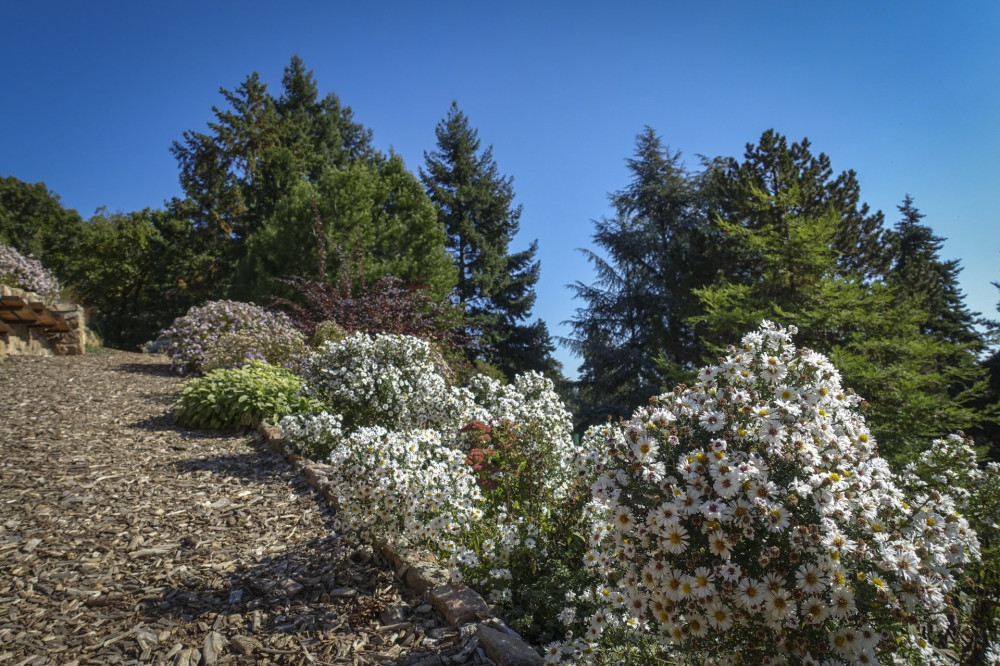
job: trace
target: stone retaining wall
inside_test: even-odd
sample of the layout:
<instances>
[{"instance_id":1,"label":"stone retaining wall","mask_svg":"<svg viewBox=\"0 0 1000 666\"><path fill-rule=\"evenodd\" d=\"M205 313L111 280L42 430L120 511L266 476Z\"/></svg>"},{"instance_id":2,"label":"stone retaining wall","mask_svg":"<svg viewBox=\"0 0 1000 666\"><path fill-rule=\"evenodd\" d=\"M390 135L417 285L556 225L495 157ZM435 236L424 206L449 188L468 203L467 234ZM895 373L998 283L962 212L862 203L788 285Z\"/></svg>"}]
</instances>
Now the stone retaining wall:
<instances>
[{"instance_id":1,"label":"stone retaining wall","mask_svg":"<svg viewBox=\"0 0 1000 666\"><path fill-rule=\"evenodd\" d=\"M47 302L38 294L0 284L0 356L11 355L79 355L85 353L86 336L84 311L80 305L63 302Z\"/></svg>"}]
</instances>

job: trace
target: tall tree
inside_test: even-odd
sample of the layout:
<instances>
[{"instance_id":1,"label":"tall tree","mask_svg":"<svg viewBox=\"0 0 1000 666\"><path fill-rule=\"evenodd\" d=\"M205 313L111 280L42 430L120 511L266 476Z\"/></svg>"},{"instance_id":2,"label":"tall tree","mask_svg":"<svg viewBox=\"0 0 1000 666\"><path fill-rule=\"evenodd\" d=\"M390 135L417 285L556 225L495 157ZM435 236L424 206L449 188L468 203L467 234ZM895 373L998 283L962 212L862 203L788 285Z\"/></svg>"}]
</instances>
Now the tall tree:
<instances>
[{"instance_id":1,"label":"tall tree","mask_svg":"<svg viewBox=\"0 0 1000 666\"><path fill-rule=\"evenodd\" d=\"M171 149L180 167L180 179L186 198L171 202L174 213L193 220L203 235L205 244L217 258L215 280L225 294L231 286L233 267L244 255L246 239L272 217L280 200L302 179L315 182L327 168L343 169L354 160L371 158L376 154L371 145L371 132L354 121L350 107L342 107L336 95L331 94L319 101L313 75L296 55L285 69L282 95L275 99L255 71L234 91L219 89L227 104L224 108L213 107L214 121L208 123L208 132L186 131L182 141L174 143Z\"/></svg>"},{"instance_id":2,"label":"tall tree","mask_svg":"<svg viewBox=\"0 0 1000 666\"><path fill-rule=\"evenodd\" d=\"M63 206L58 195L48 189L44 183L27 183L12 176L0 177L0 243L12 246L25 256L33 256L54 272L64 284L70 284L74 273L76 260L80 255L80 245L85 229L85 223L76 211Z\"/></svg>"},{"instance_id":3,"label":"tall tree","mask_svg":"<svg viewBox=\"0 0 1000 666\"><path fill-rule=\"evenodd\" d=\"M786 212L798 210L797 192L790 192L779 202L760 192L761 206L768 210L783 210L782 216L756 228L719 219L716 224L755 264L754 278L720 276L713 285L696 291L704 306L704 313L694 319L703 326L707 339L719 346L732 341L764 319L799 326L798 344L828 354L843 376L845 385L855 390L871 404L866 416L884 455L901 460L912 459L932 438L972 426L981 420L974 406L984 389L980 371L970 364L953 365L947 360L968 350L962 345L922 333L931 318L918 296L905 297L891 285L845 271L835 243L843 220L835 208L818 217L805 217Z\"/></svg>"},{"instance_id":4,"label":"tall tree","mask_svg":"<svg viewBox=\"0 0 1000 666\"><path fill-rule=\"evenodd\" d=\"M518 372L532 370L554 373L558 368L551 356L554 346L543 322L526 323L535 300L534 286L539 277L539 264L535 259L537 241L532 242L527 250L510 253L510 245L519 229L521 206L514 204L513 178L500 174L492 155L492 147L481 150L477 132L454 101L447 115L436 127L437 150L425 154L426 172L421 168L421 177L448 236L448 244L457 268L457 294L464 305L470 334L480 341L480 348L470 360L486 362L498 368L509 377Z\"/></svg>"},{"instance_id":5,"label":"tall tree","mask_svg":"<svg viewBox=\"0 0 1000 666\"><path fill-rule=\"evenodd\" d=\"M210 257L206 256L190 221L179 219L164 210L146 210L124 214L101 211L88 221L72 286L74 294L91 311L89 325L99 332L108 346L131 350L152 339L175 318L192 306L209 298L212 286L209 277Z\"/></svg>"},{"instance_id":6,"label":"tall tree","mask_svg":"<svg viewBox=\"0 0 1000 666\"><path fill-rule=\"evenodd\" d=\"M282 279L294 276L316 280L335 280L342 270L341 259L358 257L360 276L366 284L353 284L353 288L360 289L387 275L392 275L407 284L428 286L431 297L442 299L451 293L455 284L455 267L446 248L446 236L433 206L416 177L406 169L400 156L355 162L342 169L326 168L316 182L300 180L277 202L274 214L247 240L247 252L238 269L237 288L247 298L261 300L274 296L293 297ZM320 255L317 240L330 250L325 262L325 274L320 274ZM316 212L320 218L322 238L316 238Z\"/></svg>"},{"instance_id":7,"label":"tall tree","mask_svg":"<svg viewBox=\"0 0 1000 666\"><path fill-rule=\"evenodd\" d=\"M888 276L890 282L903 297L916 296L930 316L923 333L941 336L949 342L982 345L982 337L975 329L977 313L972 313L965 304L958 278L961 268L958 260L943 261L939 254L945 239L935 235L930 227L920 222L925 216L917 209L911 196L907 194L898 208L901 218L888 235L892 263Z\"/></svg>"},{"instance_id":8,"label":"tall tree","mask_svg":"<svg viewBox=\"0 0 1000 666\"><path fill-rule=\"evenodd\" d=\"M684 169L679 153L669 150L650 127L637 136L634 156L626 161L632 177L628 187L608 195L616 215L597 221L594 242L607 254L606 258L593 251L585 251L598 276L594 285L575 284L574 291L587 305L579 309L572 323L574 336L568 343L583 360L580 383L581 397L590 407L584 422L596 422L609 415L623 416L650 397L686 378L700 360L703 351L689 318L698 312L699 303L692 290L709 282L713 274L705 259L709 230L699 204L695 178Z\"/></svg>"},{"instance_id":9,"label":"tall tree","mask_svg":"<svg viewBox=\"0 0 1000 666\"><path fill-rule=\"evenodd\" d=\"M790 145L785 137L771 129L764 132L757 144L747 143L742 162L732 158L706 159L704 185L712 217L721 217L731 223L750 229L781 225L788 216L815 219L825 216L832 210L838 219L832 242L838 253L838 268L868 280L883 276L888 267L888 257L884 250L885 243L882 212L872 213L867 204L860 201L860 188L855 172L851 170L834 175L830 159L825 153L814 155L808 138ZM721 240L720 264L729 275L739 272L750 277L756 270L751 258L739 255L739 246Z\"/></svg>"}]
</instances>

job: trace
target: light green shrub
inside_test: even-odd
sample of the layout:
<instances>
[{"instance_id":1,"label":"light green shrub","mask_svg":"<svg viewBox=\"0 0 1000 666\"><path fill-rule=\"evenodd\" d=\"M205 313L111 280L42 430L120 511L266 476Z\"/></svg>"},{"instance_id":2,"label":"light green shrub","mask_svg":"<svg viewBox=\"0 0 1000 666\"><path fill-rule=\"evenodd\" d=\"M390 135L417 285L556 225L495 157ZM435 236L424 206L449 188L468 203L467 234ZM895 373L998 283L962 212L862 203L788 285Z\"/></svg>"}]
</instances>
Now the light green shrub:
<instances>
[{"instance_id":1,"label":"light green shrub","mask_svg":"<svg viewBox=\"0 0 1000 666\"><path fill-rule=\"evenodd\" d=\"M237 369L216 369L205 376L186 381L175 407L174 421L183 426L199 428L251 428L264 421L275 421L289 414L318 412L321 406L316 400L300 395L301 379L289 370L257 361Z\"/></svg>"}]
</instances>

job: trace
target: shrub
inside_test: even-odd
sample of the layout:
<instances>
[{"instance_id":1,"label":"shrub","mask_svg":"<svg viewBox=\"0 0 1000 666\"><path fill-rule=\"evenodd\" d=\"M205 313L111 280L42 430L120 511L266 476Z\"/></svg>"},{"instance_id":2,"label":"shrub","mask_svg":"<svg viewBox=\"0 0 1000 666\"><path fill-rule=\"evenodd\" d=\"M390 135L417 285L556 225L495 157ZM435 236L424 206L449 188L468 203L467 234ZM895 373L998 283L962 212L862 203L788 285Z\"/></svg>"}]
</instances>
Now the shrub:
<instances>
[{"instance_id":1,"label":"shrub","mask_svg":"<svg viewBox=\"0 0 1000 666\"><path fill-rule=\"evenodd\" d=\"M907 467L903 476L911 493L928 495L948 494L955 498L957 506L968 519L980 542L981 550L980 562L966 571L950 600L952 604L952 629L947 637L962 664L1000 664L1000 655L990 658L989 651L999 652L994 646L1000 644L1000 510L1000 464L991 462L983 468L979 468L972 440L956 435L936 441L918 460Z\"/></svg>"},{"instance_id":2,"label":"shrub","mask_svg":"<svg viewBox=\"0 0 1000 666\"><path fill-rule=\"evenodd\" d=\"M161 332L159 338L168 342L167 353L171 360L171 368L180 374L199 374L211 369L237 367L249 361L258 360L277 365L295 365L305 350L304 338L285 315L269 311L254 304L222 300L208 302L202 306L191 307L185 315L175 319L171 327Z\"/></svg>"},{"instance_id":3,"label":"shrub","mask_svg":"<svg viewBox=\"0 0 1000 666\"><path fill-rule=\"evenodd\" d=\"M444 361L428 342L411 336L355 333L335 343L327 342L316 352L310 355L303 368L308 393L322 402L330 412L342 415L344 430L351 431L359 427L378 425L390 430L407 430L415 428L456 426L465 407L466 396L449 390L443 374L447 372Z\"/></svg>"},{"instance_id":4,"label":"shrub","mask_svg":"<svg viewBox=\"0 0 1000 666\"><path fill-rule=\"evenodd\" d=\"M565 590L560 588L579 570L578 557L565 566L567 552L583 553L583 541L578 537L582 516L581 488L589 488L587 459L572 441L570 416L556 394L551 381L536 373L518 376L511 385L480 375L465 388L449 388L441 375L443 362L430 343L407 336L356 334L326 345L306 363L306 391L323 401L330 414L287 416L280 424L286 436L307 454L329 454L343 528L372 539L384 540L400 550L430 551L451 569L453 580L467 579L492 600L506 604L524 625L551 632L545 618L553 618Z\"/></svg>"},{"instance_id":5,"label":"shrub","mask_svg":"<svg viewBox=\"0 0 1000 666\"><path fill-rule=\"evenodd\" d=\"M57 278L38 261L32 258L23 256L14 248L0 243L0 283L16 288L37 293L48 300L55 300L59 298L61 287Z\"/></svg>"},{"instance_id":6,"label":"shrub","mask_svg":"<svg viewBox=\"0 0 1000 666\"><path fill-rule=\"evenodd\" d=\"M438 431L427 429L391 431L379 426L360 428L349 434L332 451L329 460L333 470L330 480L338 498L338 527L379 543L389 543L402 552L430 551L452 564L476 564L475 555L464 544L469 542L468 535L482 516L481 497L475 478L462 453L447 443Z\"/></svg>"},{"instance_id":7,"label":"shrub","mask_svg":"<svg viewBox=\"0 0 1000 666\"><path fill-rule=\"evenodd\" d=\"M924 664L940 658L928 638L948 629L946 598L955 588L957 571L978 556L978 541L950 495L892 474L857 410L861 399L841 387L839 374L823 355L792 345L793 327L786 330L766 322L716 364L702 369L694 387L679 387L637 410L629 421L589 433L587 438L607 451L602 476L593 484L585 564L594 577L594 587L580 592L561 615L576 631L576 638L550 647L547 662L615 663L667 659L680 664L790 663L813 664L873 663L908 659Z\"/></svg>"},{"instance_id":8,"label":"shrub","mask_svg":"<svg viewBox=\"0 0 1000 666\"><path fill-rule=\"evenodd\" d=\"M274 421L292 413L308 413L318 411L319 404L300 394L301 379L289 370L257 361L253 361L237 369L217 369L204 376L187 380L175 405L175 421L180 425L197 428L251 428L264 421Z\"/></svg>"}]
</instances>

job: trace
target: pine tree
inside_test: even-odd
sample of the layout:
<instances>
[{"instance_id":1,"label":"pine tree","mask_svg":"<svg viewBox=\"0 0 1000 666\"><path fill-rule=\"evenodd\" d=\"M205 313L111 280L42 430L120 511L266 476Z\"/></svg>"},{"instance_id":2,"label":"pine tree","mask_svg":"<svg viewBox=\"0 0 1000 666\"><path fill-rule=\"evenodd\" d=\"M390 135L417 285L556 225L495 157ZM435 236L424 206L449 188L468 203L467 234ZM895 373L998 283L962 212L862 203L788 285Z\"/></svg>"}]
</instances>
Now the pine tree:
<instances>
[{"instance_id":1,"label":"pine tree","mask_svg":"<svg viewBox=\"0 0 1000 666\"><path fill-rule=\"evenodd\" d=\"M490 146L480 151L480 138L454 101L447 115L436 127L437 150L425 154L426 172L421 168L420 175L448 236L448 244L457 268L457 296L465 307L468 331L480 344L470 361L487 363L499 369L508 377L527 370L555 373L559 369L551 356L554 347L543 322L526 323L535 300L534 287L538 280L540 267L536 259L537 241L532 242L527 250L510 253L510 245L519 229L521 205L514 205L513 178L500 174Z\"/></svg>"}]
</instances>

